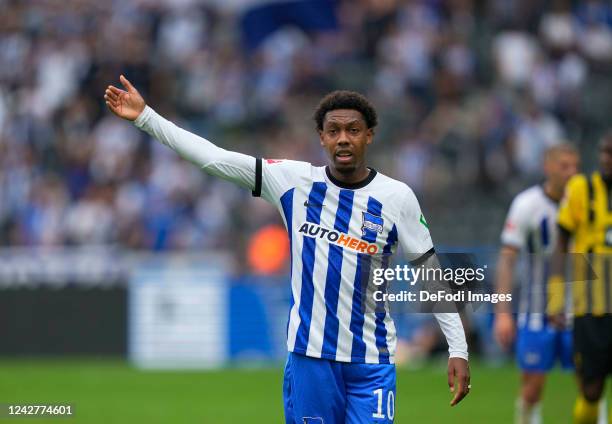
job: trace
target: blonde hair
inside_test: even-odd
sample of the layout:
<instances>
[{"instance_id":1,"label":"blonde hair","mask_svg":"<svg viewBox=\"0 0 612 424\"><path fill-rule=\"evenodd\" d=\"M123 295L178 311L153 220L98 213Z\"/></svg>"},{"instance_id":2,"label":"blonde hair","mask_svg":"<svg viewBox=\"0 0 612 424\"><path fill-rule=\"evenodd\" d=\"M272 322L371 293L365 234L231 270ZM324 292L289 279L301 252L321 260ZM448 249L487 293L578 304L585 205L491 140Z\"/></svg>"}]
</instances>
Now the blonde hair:
<instances>
[{"instance_id":1,"label":"blonde hair","mask_svg":"<svg viewBox=\"0 0 612 424\"><path fill-rule=\"evenodd\" d=\"M579 157L579 152L575 145L569 142L565 141L558 144L550 147L545 151L544 156L544 161L552 160L562 153L566 153L575 155Z\"/></svg>"}]
</instances>

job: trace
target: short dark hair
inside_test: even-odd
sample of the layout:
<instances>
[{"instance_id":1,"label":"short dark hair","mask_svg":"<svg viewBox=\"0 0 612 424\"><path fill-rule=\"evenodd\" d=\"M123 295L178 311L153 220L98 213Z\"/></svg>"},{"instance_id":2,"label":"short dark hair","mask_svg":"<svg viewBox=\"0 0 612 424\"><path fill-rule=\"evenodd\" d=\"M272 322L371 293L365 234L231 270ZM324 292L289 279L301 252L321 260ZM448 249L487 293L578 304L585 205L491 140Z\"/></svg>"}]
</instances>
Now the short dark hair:
<instances>
[{"instance_id":1,"label":"short dark hair","mask_svg":"<svg viewBox=\"0 0 612 424\"><path fill-rule=\"evenodd\" d=\"M362 114L366 122L367 128L374 128L378 124L378 119L376 110L366 97L356 92L344 90L337 90L326 95L321 101L315 111L314 118L318 130L322 130L326 113L330 111L341 109L349 109L358 111Z\"/></svg>"}]
</instances>

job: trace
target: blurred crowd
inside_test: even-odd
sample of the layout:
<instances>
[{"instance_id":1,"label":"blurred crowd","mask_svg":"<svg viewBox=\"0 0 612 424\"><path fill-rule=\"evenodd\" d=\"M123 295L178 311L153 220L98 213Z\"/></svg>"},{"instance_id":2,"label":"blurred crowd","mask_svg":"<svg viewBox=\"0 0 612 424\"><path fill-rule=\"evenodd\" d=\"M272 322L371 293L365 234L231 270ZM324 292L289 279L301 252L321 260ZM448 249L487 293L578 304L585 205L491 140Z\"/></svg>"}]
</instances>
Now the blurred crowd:
<instances>
[{"instance_id":1,"label":"blurred crowd","mask_svg":"<svg viewBox=\"0 0 612 424\"><path fill-rule=\"evenodd\" d=\"M265 0L150 0L97 2L92 0L0 0L0 246L97 244L154 250L214 248L245 252L247 239L260 226L280 222L273 208L225 182L212 179L104 108L103 89L124 73L158 113L226 148L264 157L298 159L324 165L311 114L322 94L337 88L355 89L367 95L378 109L381 121L372 150L374 167L413 186L430 216L472 198L498 206L502 214L510 195L541 176L540 161L545 148L566 139L578 143L587 163L599 136L612 121L612 8L607 0L488 0L334 0L336 28L306 32L292 25L275 31L254 48L246 46L242 17ZM483 226L482 215L464 225ZM433 236L444 243L445 232Z\"/></svg>"}]
</instances>

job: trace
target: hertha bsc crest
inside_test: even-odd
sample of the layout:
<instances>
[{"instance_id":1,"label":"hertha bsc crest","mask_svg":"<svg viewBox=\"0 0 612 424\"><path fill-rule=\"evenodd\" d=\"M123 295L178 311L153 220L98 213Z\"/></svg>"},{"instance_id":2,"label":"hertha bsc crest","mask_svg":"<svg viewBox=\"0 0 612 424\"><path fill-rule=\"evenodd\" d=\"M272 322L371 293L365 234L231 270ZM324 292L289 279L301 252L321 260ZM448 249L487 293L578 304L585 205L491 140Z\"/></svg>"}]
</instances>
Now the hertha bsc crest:
<instances>
[{"instance_id":1,"label":"hertha bsc crest","mask_svg":"<svg viewBox=\"0 0 612 424\"><path fill-rule=\"evenodd\" d=\"M377 233L382 233L383 229L384 221L382 217L374 215L368 212L362 212L362 228L361 226L362 233L362 238L373 237L374 241L376 239Z\"/></svg>"}]
</instances>

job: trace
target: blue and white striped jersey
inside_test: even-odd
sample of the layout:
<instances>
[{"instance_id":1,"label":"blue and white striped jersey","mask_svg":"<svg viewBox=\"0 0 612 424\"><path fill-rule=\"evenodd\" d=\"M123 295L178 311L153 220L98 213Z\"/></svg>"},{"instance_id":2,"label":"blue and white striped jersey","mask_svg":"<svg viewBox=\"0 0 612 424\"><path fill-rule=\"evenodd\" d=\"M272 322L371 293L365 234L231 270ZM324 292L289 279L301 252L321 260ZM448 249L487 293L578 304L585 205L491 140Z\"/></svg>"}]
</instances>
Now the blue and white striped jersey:
<instances>
[{"instance_id":1,"label":"blue and white striped jersey","mask_svg":"<svg viewBox=\"0 0 612 424\"><path fill-rule=\"evenodd\" d=\"M370 277L373 269L387 266L399 243L410 260L416 260L433 249L430 235L414 193L408 186L371 169L368 177L360 183L348 185L335 179L326 167L317 167L305 162L286 160L264 160L222 149L206 140L180 128L160 116L147 106L135 122L135 126L142 129L209 173L250 189L277 207L285 222L291 244L291 305L287 330L287 343L289 351L313 357L356 363L393 363L396 344L396 330L387 309L365 304L374 298L367 293L374 289ZM449 344L450 357L468 358L467 345L461 321L457 313L434 313Z\"/></svg>"},{"instance_id":2,"label":"blue and white striped jersey","mask_svg":"<svg viewBox=\"0 0 612 424\"><path fill-rule=\"evenodd\" d=\"M501 237L502 243L516 248L526 253L526 275L520 277L520 298L518 322L520 327L528 326L532 330L538 330L544 327L546 317L545 314L547 298L547 282L549 274L550 263L557 240L558 234L557 225L558 203L547 196L541 185L535 185L519 193L512 202Z\"/></svg>"},{"instance_id":3,"label":"blue and white striped jersey","mask_svg":"<svg viewBox=\"0 0 612 424\"><path fill-rule=\"evenodd\" d=\"M370 285L371 270L387 265L398 244L415 259L433 248L429 231L421 218L421 210L414 194L407 185L371 170L368 178L357 185L347 185L334 178L327 167L315 167L306 162L262 160L261 195L279 209L285 221L290 238L292 263L291 270L292 298L287 341L289 351L309 356L356 363L392 363L396 342L395 327L389 314L363 304L371 298L367 292Z\"/></svg>"}]
</instances>

